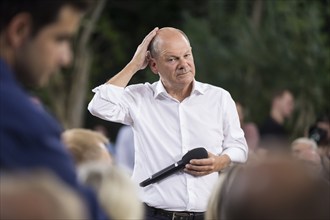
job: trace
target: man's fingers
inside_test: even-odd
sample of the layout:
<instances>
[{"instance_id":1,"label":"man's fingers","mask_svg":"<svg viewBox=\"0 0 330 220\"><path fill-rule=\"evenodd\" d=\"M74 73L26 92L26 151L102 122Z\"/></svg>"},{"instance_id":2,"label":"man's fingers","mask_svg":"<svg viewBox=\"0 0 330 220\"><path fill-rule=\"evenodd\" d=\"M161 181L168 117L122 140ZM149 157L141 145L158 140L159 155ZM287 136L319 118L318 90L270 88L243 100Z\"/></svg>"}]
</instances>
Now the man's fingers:
<instances>
[{"instance_id":1,"label":"man's fingers","mask_svg":"<svg viewBox=\"0 0 330 220\"><path fill-rule=\"evenodd\" d=\"M156 34L159 28L157 27L155 28L146 36L142 42L142 44L147 44L148 46L150 42Z\"/></svg>"},{"instance_id":2,"label":"man's fingers","mask_svg":"<svg viewBox=\"0 0 330 220\"><path fill-rule=\"evenodd\" d=\"M185 168L184 171L185 172L191 175L196 176L202 176L207 175L211 173L210 171L200 171L190 170Z\"/></svg>"},{"instance_id":3,"label":"man's fingers","mask_svg":"<svg viewBox=\"0 0 330 220\"><path fill-rule=\"evenodd\" d=\"M211 171L213 170L213 166L201 166L189 164L188 163L185 167L186 169L196 171L200 171L198 172L205 171Z\"/></svg>"},{"instance_id":4,"label":"man's fingers","mask_svg":"<svg viewBox=\"0 0 330 220\"><path fill-rule=\"evenodd\" d=\"M214 158L207 158L205 159L196 159L190 160L190 162L188 163L195 165L210 165L214 163Z\"/></svg>"}]
</instances>

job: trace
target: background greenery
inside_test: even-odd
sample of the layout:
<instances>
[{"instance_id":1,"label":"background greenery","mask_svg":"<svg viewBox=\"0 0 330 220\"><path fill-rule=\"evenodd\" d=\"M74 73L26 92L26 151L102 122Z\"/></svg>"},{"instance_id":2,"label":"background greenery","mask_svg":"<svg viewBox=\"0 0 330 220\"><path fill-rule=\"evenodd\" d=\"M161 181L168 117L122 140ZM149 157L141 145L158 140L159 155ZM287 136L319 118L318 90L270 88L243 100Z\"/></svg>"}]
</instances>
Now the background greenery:
<instances>
[{"instance_id":1,"label":"background greenery","mask_svg":"<svg viewBox=\"0 0 330 220\"><path fill-rule=\"evenodd\" d=\"M268 115L270 98L272 91L279 88L287 88L292 90L296 98L296 110L294 116L287 125L292 132L292 137L302 135L305 128L313 123L317 114L330 108L329 96L330 92L330 57L329 36L330 24L329 20L330 14L329 0L179 0L110 0L106 4L102 14L97 22L88 46L92 52L91 57L92 62L88 82L85 86L87 93L85 104L80 108L85 108L93 95L91 89L104 82L115 74L129 62L139 44L147 33L155 27L173 26L182 29L188 36L192 44L196 67L196 78L201 81L222 87L230 92L235 100L242 102L246 109L248 120L258 124ZM103 124L109 129L111 140L115 140L119 124L102 121L92 116L86 110L82 120L82 126L91 128L97 124ZM148 70L144 70L135 75L130 83L145 82L152 82L158 79ZM50 103L49 98L45 97L45 102Z\"/></svg>"}]
</instances>

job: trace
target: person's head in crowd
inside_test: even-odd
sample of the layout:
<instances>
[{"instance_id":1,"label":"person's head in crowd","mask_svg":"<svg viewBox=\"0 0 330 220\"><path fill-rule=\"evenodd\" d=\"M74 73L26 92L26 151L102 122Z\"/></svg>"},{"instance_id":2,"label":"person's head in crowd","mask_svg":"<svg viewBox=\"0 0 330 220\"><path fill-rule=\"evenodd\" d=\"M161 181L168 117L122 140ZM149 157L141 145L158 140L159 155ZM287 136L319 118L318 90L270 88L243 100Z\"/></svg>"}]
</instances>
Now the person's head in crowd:
<instances>
[{"instance_id":1,"label":"person's head in crowd","mask_svg":"<svg viewBox=\"0 0 330 220\"><path fill-rule=\"evenodd\" d=\"M46 111L41 111L31 100L30 95L25 89L46 86L51 76L62 68L70 65L73 56L71 46L71 42L75 36L85 13L89 10L94 1L88 0L0 0L0 97L3 108L1 108L0 133L1 145L0 168L4 170L19 170L23 169L27 172L37 167L48 169L70 187L84 197L87 204L86 210L89 216L85 217L80 215L71 217L61 217L60 214L44 219L82 219L102 217L106 218L90 190L81 186L77 181L72 161L61 142L60 137L61 127L54 117ZM37 199L30 198L17 202L11 202L11 207L13 212L9 213L10 209L2 206L8 202L1 202L1 206L8 215L15 214L20 214L20 212L14 213L18 204L33 208L33 202L37 203ZM70 199L65 196L70 194L57 192L54 194L65 198L58 203L74 210L70 205ZM41 210L44 203L40 200L37 204ZM27 180L21 180L17 182L27 185ZM36 217L30 217L27 219L43 219ZM57 211L57 207L53 204L53 210ZM33 178L38 182L42 178ZM25 215L22 208L21 215ZM17 219L20 217L14 217L10 219ZM27 217L28 211L24 210ZM15 190L22 186L16 186Z\"/></svg>"},{"instance_id":2,"label":"person's head in crowd","mask_svg":"<svg viewBox=\"0 0 330 220\"><path fill-rule=\"evenodd\" d=\"M77 166L78 165L94 161L103 161L111 163L113 159L105 146L110 142L105 136L98 132L87 129L77 128L75 129L69 129L63 132L62 139L65 145L68 149L72 156Z\"/></svg>"},{"instance_id":3,"label":"person's head in crowd","mask_svg":"<svg viewBox=\"0 0 330 220\"><path fill-rule=\"evenodd\" d=\"M214 190L214 198L210 201L206 216L206 219L220 220L238 220L245 219L249 220L262 219L282 219L299 220L330 219L329 209L330 205L330 199L329 195L330 191L329 183L322 178L318 176L313 175L304 168L299 161L284 157L266 158L266 159L253 164L247 165L236 172L232 172L223 180L220 179L218 185Z\"/></svg>"},{"instance_id":4,"label":"person's head in crowd","mask_svg":"<svg viewBox=\"0 0 330 220\"><path fill-rule=\"evenodd\" d=\"M320 156L317 151L317 146L316 142L312 139L306 138L307 137L302 137L294 140L291 145L291 153L293 157L303 162L304 162L305 167L310 169L310 170L316 174L319 174L322 169L321 157Z\"/></svg>"},{"instance_id":5,"label":"person's head in crowd","mask_svg":"<svg viewBox=\"0 0 330 220\"><path fill-rule=\"evenodd\" d=\"M291 91L290 91L286 89L282 89L273 93L272 99L271 102L271 115L279 124L283 124L285 120L291 116L294 110L294 97Z\"/></svg>"},{"instance_id":6,"label":"person's head in crowd","mask_svg":"<svg viewBox=\"0 0 330 220\"><path fill-rule=\"evenodd\" d=\"M316 152L317 150L317 145L315 141L311 139L303 137L302 137L294 140L291 145L291 151L293 156L299 158L303 152L308 151L312 151Z\"/></svg>"},{"instance_id":7,"label":"person's head in crowd","mask_svg":"<svg viewBox=\"0 0 330 220\"><path fill-rule=\"evenodd\" d=\"M0 180L0 219L7 220L27 220L36 219L40 220L61 219L87 219L86 207L82 199L73 191L52 174L44 170L37 170L39 171L34 171L22 173L2 173Z\"/></svg>"},{"instance_id":8,"label":"person's head in crowd","mask_svg":"<svg viewBox=\"0 0 330 220\"><path fill-rule=\"evenodd\" d=\"M170 27L166 27L158 30L156 35L150 43L149 48L150 54L149 66L153 73L158 74L163 84L167 91L172 91L190 92L195 75L195 66L192 51L189 40L185 33L178 29ZM168 51L179 53L184 53L185 62L178 69L177 64L180 61L176 58L178 57L167 55ZM183 77L177 77L178 74L182 76Z\"/></svg>"},{"instance_id":9,"label":"person's head in crowd","mask_svg":"<svg viewBox=\"0 0 330 220\"><path fill-rule=\"evenodd\" d=\"M320 155L316 152L318 151L304 151L299 155L298 159L303 162L303 165L313 173L316 175L320 175L322 171L323 167L321 166L323 166Z\"/></svg>"},{"instance_id":10,"label":"person's head in crowd","mask_svg":"<svg viewBox=\"0 0 330 220\"><path fill-rule=\"evenodd\" d=\"M139 200L136 187L133 183L126 172L115 166L107 164L101 163L90 163L86 164L78 168L78 176L81 181L85 184L94 188L98 195L98 197L103 208L112 219L142 219L144 214L143 206L140 200Z\"/></svg>"},{"instance_id":11,"label":"person's head in crowd","mask_svg":"<svg viewBox=\"0 0 330 220\"><path fill-rule=\"evenodd\" d=\"M0 0L0 56L10 67L14 73L16 79L26 86L41 86L46 85L51 75L56 72L62 67L68 66L72 59L72 53L70 45L72 39L79 26L82 16L90 6L91 1L87 0L58 0L54 1L36 0Z\"/></svg>"},{"instance_id":12,"label":"person's head in crowd","mask_svg":"<svg viewBox=\"0 0 330 220\"><path fill-rule=\"evenodd\" d=\"M228 195L229 191L230 188L233 183L233 180L236 178L237 172L241 172L241 169L244 167L241 165L235 165L233 166L228 168L224 171L223 171L219 177L217 184L214 186L213 191L209 199L208 204L207 210L205 215L205 219L208 220L228 220L225 216L223 211L221 210L223 205L226 201L224 201Z\"/></svg>"},{"instance_id":13,"label":"person's head in crowd","mask_svg":"<svg viewBox=\"0 0 330 220\"><path fill-rule=\"evenodd\" d=\"M290 118L294 110L294 97L292 93L287 89L279 89L274 92L271 100L271 106L269 114L261 124L259 128L261 139L260 143L260 147L268 151L289 151L291 142L290 139L291 133L287 129L285 125L286 121Z\"/></svg>"}]
</instances>

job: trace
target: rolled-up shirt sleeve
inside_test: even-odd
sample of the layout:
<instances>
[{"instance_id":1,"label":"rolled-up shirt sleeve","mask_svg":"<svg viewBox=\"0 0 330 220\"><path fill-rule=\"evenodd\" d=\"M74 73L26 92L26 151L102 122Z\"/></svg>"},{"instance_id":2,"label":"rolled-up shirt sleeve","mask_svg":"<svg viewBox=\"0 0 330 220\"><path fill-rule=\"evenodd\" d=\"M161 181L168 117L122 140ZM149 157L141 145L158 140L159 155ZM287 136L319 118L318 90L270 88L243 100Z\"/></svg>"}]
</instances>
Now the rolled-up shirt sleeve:
<instances>
[{"instance_id":1,"label":"rolled-up shirt sleeve","mask_svg":"<svg viewBox=\"0 0 330 220\"><path fill-rule=\"evenodd\" d=\"M129 92L125 89L121 87L116 86L109 84L104 84L97 87L92 90L95 94L93 98L88 105L88 109L91 114L104 120L116 122L129 125L133 124L132 118L130 114L130 103L132 103L132 99L130 96Z\"/></svg>"},{"instance_id":2,"label":"rolled-up shirt sleeve","mask_svg":"<svg viewBox=\"0 0 330 220\"><path fill-rule=\"evenodd\" d=\"M229 156L232 162L237 162L242 163L246 162L248 155L248 148L245 137L244 138L244 133L240 126L240 123L235 103L228 92L225 97L226 97L223 102L223 125L224 133L223 152L220 154L225 154Z\"/></svg>"}]
</instances>

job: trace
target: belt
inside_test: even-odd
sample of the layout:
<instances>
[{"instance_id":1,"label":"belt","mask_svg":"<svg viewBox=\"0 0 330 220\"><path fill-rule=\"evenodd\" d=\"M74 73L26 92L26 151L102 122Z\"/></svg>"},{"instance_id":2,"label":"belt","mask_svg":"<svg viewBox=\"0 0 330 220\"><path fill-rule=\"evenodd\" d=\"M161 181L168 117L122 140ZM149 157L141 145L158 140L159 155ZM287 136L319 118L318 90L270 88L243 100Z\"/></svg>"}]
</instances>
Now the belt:
<instances>
[{"instance_id":1,"label":"belt","mask_svg":"<svg viewBox=\"0 0 330 220\"><path fill-rule=\"evenodd\" d=\"M203 220L204 218L204 212L195 212L177 211L169 211L152 207L149 206L145 204L146 209L148 213L152 213L154 215L160 215L172 220Z\"/></svg>"}]
</instances>

